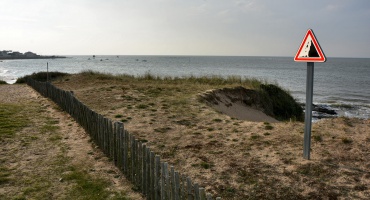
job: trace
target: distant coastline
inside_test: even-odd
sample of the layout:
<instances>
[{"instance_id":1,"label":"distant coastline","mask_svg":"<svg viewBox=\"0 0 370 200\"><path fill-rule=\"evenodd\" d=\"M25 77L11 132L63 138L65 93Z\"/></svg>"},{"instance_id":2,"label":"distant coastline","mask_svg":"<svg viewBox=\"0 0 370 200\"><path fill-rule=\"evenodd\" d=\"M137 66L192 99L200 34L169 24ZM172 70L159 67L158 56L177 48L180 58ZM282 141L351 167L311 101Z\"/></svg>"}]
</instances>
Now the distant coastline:
<instances>
[{"instance_id":1,"label":"distant coastline","mask_svg":"<svg viewBox=\"0 0 370 200\"><path fill-rule=\"evenodd\" d=\"M64 56L40 56L40 55L36 57L29 57L21 56L5 57L0 57L0 60L5 60L20 59L50 59L63 58L67 58Z\"/></svg>"},{"instance_id":2,"label":"distant coastline","mask_svg":"<svg viewBox=\"0 0 370 200\"><path fill-rule=\"evenodd\" d=\"M49 56L45 56L39 55L35 53L29 51L24 53L21 53L17 51L5 50L1 51L0 52L0 60L5 60L22 59L50 59L63 58L67 58L64 56L54 56L56 55Z\"/></svg>"}]
</instances>

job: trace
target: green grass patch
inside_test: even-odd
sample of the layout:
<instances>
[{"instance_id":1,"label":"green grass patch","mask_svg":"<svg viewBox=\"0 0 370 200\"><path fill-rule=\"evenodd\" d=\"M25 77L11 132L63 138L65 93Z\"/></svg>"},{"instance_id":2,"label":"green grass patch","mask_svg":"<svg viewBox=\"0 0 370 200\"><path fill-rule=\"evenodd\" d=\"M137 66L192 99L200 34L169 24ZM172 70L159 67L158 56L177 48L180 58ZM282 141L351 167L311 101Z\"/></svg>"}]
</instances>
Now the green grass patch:
<instances>
[{"instance_id":1,"label":"green grass patch","mask_svg":"<svg viewBox=\"0 0 370 200\"><path fill-rule=\"evenodd\" d=\"M24 108L24 106L9 104L0 104L0 139L11 137L18 131L23 128L29 125L30 123L27 119L27 117L23 114Z\"/></svg>"},{"instance_id":2,"label":"green grass patch","mask_svg":"<svg viewBox=\"0 0 370 200\"><path fill-rule=\"evenodd\" d=\"M104 179L98 178L93 177L86 172L82 170L72 167L71 170L63 175L63 180L68 182L72 182L75 184L72 189L68 195L68 199L91 199L95 200L102 199L127 199L123 194L117 193L113 193L107 190L111 183Z\"/></svg>"},{"instance_id":3,"label":"green grass patch","mask_svg":"<svg viewBox=\"0 0 370 200\"><path fill-rule=\"evenodd\" d=\"M213 119L214 122L222 122L222 119L221 119L215 118L217 119Z\"/></svg>"},{"instance_id":4,"label":"green grass patch","mask_svg":"<svg viewBox=\"0 0 370 200\"><path fill-rule=\"evenodd\" d=\"M114 118L122 118L124 116L120 114L118 114L114 116L116 117Z\"/></svg>"},{"instance_id":5,"label":"green grass patch","mask_svg":"<svg viewBox=\"0 0 370 200\"><path fill-rule=\"evenodd\" d=\"M323 140L321 135L313 135L313 137L314 141L318 142L322 142Z\"/></svg>"},{"instance_id":6,"label":"green grass patch","mask_svg":"<svg viewBox=\"0 0 370 200\"><path fill-rule=\"evenodd\" d=\"M55 120L53 120L49 118L45 119L47 120L45 124L40 128L40 133L44 133L42 134L49 133L56 133L60 128L60 127L55 125L59 123L59 122Z\"/></svg>"},{"instance_id":7,"label":"green grass patch","mask_svg":"<svg viewBox=\"0 0 370 200\"><path fill-rule=\"evenodd\" d=\"M261 138L261 136L256 134L252 134L251 136L251 140L256 140Z\"/></svg>"},{"instance_id":8,"label":"green grass patch","mask_svg":"<svg viewBox=\"0 0 370 200\"><path fill-rule=\"evenodd\" d=\"M206 169L210 169L213 165L209 163L205 162L201 162L200 165L202 168Z\"/></svg>"},{"instance_id":9,"label":"green grass patch","mask_svg":"<svg viewBox=\"0 0 370 200\"><path fill-rule=\"evenodd\" d=\"M9 175L10 177L10 170L8 168L4 167L0 167L0 187L3 184L5 184L9 182L10 180Z\"/></svg>"},{"instance_id":10,"label":"green grass patch","mask_svg":"<svg viewBox=\"0 0 370 200\"><path fill-rule=\"evenodd\" d=\"M140 104L136 107L140 109L145 109L149 107L149 106L144 104Z\"/></svg>"}]
</instances>

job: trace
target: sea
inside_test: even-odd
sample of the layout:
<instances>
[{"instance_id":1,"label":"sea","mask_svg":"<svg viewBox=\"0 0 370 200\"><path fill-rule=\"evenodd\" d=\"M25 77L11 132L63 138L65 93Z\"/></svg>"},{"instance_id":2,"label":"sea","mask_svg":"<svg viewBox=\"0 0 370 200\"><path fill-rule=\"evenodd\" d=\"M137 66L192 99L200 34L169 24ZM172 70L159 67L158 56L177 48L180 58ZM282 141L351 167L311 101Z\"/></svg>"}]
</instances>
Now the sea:
<instances>
[{"instance_id":1,"label":"sea","mask_svg":"<svg viewBox=\"0 0 370 200\"><path fill-rule=\"evenodd\" d=\"M306 95L307 63L293 62L293 57L268 57L260 56L256 57L248 56L135 56L113 55L79 56L67 56L67 58L53 59L0 60L0 80L3 80L11 84L15 82L17 78L37 72L46 71L46 70L73 73L90 70L106 73L115 74L143 75L148 73L159 76L183 77L190 76L239 76L243 78L255 78L265 82L276 84L280 86L291 93L294 98L301 103L305 103ZM370 119L370 58L331 58L329 57L325 63L314 63L314 89L313 102L321 107L336 111L336 117L341 116L352 117L366 119Z\"/></svg>"}]
</instances>

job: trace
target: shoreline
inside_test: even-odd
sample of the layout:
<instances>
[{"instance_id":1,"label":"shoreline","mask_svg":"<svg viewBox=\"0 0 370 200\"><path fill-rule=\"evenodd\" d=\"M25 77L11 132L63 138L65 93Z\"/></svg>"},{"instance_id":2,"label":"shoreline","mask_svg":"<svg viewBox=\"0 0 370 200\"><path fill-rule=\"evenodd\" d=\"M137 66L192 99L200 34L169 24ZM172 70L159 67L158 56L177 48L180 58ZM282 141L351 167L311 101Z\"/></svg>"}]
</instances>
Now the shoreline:
<instances>
[{"instance_id":1,"label":"shoreline","mask_svg":"<svg viewBox=\"0 0 370 200\"><path fill-rule=\"evenodd\" d=\"M336 118L345 117L366 120L370 119L370 105L364 104L359 104L348 102L314 102L313 118L311 119L315 122L328 118ZM0 76L0 80L7 82L7 84L15 84L20 77ZM297 101L301 106L304 111L305 107L305 102L297 100ZM69 74L73 76L73 73ZM1 63L1 58L0 61Z\"/></svg>"},{"instance_id":2,"label":"shoreline","mask_svg":"<svg viewBox=\"0 0 370 200\"><path fill-rule=\"evenodd\" d=\"M0 57L0 61L3 60L19 60L23 59L21 60L26 59L51 59L64 58L68 58L64 56L38 56L34 57L18 56L12 56L10 57Z\"/></svg>"}]
</instances>

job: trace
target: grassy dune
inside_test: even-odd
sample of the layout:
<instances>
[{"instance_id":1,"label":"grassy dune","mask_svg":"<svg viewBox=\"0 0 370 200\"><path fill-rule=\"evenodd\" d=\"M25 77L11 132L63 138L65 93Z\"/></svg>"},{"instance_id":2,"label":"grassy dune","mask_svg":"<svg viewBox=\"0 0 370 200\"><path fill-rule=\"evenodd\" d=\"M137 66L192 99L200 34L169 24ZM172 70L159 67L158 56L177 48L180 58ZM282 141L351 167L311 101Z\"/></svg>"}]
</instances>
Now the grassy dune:
<instances>
[{"instance_id":1,"label":"grassy dune","mask_svg":"<svg viewBox=\"0 0 370 200\"><path fill-rule=\"evenodd\" d=\"M370 199L370 193L370 144L370 120L346 118L325 119L313 124L312 131L311 160L303 160L303 134L304 126L303 122L286 120L279 123L252 122L235 119L218 112L199 100L198 95L206 90L240 86L257 90L267 83L256 80L247 80L237 76L225 78L217 77L184 77L180 78L158 77L149 74L137 77L125 75L112 75L87 71L79 74L68 75L54 79L53 84L63 89L73 91L75 96L91 108L111 119L124 122L125 129L132 133L177 170L189 176L216 196L220 196L225 199Z\"/></svg>"}]
</instances>

